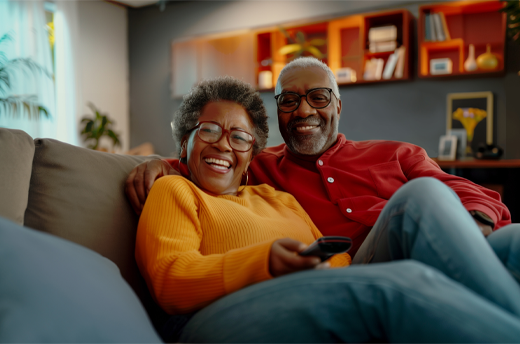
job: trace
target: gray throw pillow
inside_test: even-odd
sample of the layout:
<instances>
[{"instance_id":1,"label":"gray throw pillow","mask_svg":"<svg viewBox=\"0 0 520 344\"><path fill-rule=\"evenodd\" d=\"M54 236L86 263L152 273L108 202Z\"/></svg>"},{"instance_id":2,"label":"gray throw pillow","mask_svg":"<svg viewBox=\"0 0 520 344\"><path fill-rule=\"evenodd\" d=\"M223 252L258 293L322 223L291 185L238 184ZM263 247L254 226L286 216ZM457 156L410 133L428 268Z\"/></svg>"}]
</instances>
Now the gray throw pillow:
<instances>
[{"instance_id":1,"label":"gray throw pillow","mask_svg":"<svg viewBox=\"0 0 520 344\"><path fill-rule=\"evenodd\" d=\"M24 224L24 214L27 206L32 165L33 158L35 149L33 140L25 131L2 128L0 128L0 215L13 221L19 224Z\"/></svg>"},{"instance_id":2,"label":"gray throw pillow","mask_svg":"<svg viewBox=\"0 0 520 344\"><path fill-rule=\"evenodd\" d=\"M139 300L120 274L115 264L93 251L66 240L17 225L0 217L0 342L51 343L74 342L105 343L109 342L126 343L139 343L161 342Z\"/></svg>"},{"instance_id":3,"label":"gray throw pillow","mask_svg":"<svg viewBox=\"0 0 520 344\"><path fill-rule=\"evenodd\" d=\"M145 283L138 270L134 255L135 245L135 237L138 219L124 193L124 184L131 169L144 160L158 157L145 157L122 155L101 152L70 145L53 139L35 139L36 148L30 184L29 200L25 217L25 225L69 240L91 249L111 260L118 266L123 276L138 295L154 320L162 312L152 300Z\"/></svg>"}]
</instances>

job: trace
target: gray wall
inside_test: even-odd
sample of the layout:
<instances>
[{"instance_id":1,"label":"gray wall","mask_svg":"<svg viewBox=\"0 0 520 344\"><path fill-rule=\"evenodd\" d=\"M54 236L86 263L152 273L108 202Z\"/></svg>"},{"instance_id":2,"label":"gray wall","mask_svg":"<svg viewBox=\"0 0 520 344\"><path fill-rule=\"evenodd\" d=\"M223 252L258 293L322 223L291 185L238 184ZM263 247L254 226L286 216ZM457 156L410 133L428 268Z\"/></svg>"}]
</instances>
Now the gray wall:
<instances>
[{"instance_id":1,"label":"gray wall","mask_svg":"<svg viewBox=\"0 0 520 344\"><path fill-rule=\"evenodd\" d=\"M176 150L172 142L170 124L173 112L179 107L181 100L172 98L170 89L171 61L171 42L178 39L247 28L258 28L291 22L324 19L357 13L396 8L407 8L417 17L418 9L425 2L397 1L210 1L170 2L162 13L156 5L128 11L130 75L130 142L132 147L147 141L154 145L158 154L165 156L174 155ZM446 94L454 92L491 91L495 94L496 110L496 143L505 149L505 158L520 158L520 135L516 134L520 126L520 77L516 74L520 67L520 47L510 44L508 48L507 65L507 74L502 77L442 80L426 80L417 78L417 54L415 50L414 77L412 81L340 87L343 106L340 130L350 140L383 139L405 141L424 147L430 156L437 156L439 136L445 133L446 119ZM283 142L277 128L276 107L272 93L266 91L262 96L270 117L270 133L269 146Z\"/></svg>"}]
</instances>

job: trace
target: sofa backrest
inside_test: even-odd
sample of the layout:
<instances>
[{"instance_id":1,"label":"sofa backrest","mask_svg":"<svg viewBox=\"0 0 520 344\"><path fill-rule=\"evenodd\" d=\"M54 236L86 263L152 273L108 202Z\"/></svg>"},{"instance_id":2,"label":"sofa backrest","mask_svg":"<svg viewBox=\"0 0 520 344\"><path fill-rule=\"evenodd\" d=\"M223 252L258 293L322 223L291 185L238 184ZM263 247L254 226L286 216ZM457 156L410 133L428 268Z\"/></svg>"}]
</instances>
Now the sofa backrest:
<instances>
[{"instance_id":1,"label":"sofa backrest","mask_svg":"<svg viewBox=\"0 0 520 344\"><path fill-rule=\"evenodd\" d=\"M153 320L164 313L155 305L139 272L134 258L135 240L138 219L124 193L124 182L134 166L147 159L158 158L121 155L95 151L71 145L52 139L36 139L30 184L28 204L25 214L25 226L56 235L74 242L93 250L113 261L119 268L122 275L139 297Z\"/></svg>"},{"instance_id":2,"label":"sofa backrest","mask_svg":"<svg viewBox=\"0 0 520 344\"><path fill-rule=\"evenodd\" d=\"M35 148L33 140L25 131L0 128L0 216L11 220L16 223L23 225L24 219L24 214L28 203L29 189L32 165Z\"/></svg>"}]
</instances>

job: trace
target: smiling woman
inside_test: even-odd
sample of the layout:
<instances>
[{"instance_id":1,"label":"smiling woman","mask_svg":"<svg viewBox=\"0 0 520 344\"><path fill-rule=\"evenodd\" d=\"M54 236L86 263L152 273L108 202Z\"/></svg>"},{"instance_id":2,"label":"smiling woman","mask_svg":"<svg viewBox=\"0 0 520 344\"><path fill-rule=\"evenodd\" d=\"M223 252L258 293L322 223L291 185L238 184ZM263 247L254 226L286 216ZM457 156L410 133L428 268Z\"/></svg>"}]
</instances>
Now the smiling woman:
<instances>
[{"instance_id":1,"label":"smiling woman","mask_svg":"<svg viewBox=\"0 0 520 344\"><path fill-rule=\"evenodd\" d=\"M138 227L136 247L136 260L154 298L164 310L171 314L183 314L195 312L221 297L253 284L292 272L324 266L318 257L305 257L294 254L322 236L309 217L293 196L266 185L254 186L241 186L244 175L247 185L247 170L253 157L265 147L268 134L267 115L259 94L247 83L228 77L205 81L194 87L173 117L174 136L180 148L180 176L165 176L156 181L146 201ZM338 267L350 264L350 256L342 254L334 257L327 264Z\"/></svg>"}]
</instances>

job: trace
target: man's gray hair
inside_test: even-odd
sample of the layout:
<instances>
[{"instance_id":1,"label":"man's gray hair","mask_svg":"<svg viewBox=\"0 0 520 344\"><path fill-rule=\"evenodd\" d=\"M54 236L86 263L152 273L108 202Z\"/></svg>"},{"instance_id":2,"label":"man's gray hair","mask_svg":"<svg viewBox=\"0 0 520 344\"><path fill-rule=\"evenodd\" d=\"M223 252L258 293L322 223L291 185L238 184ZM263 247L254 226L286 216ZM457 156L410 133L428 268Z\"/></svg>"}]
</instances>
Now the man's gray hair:
<instances>
[{"instance_id":1,"label":"man's gray hair","mask_svg":"<svg viewBox=\"0 0 520 344\"><path fill-rule=\"evenodd\" d=\"M210 102L216 102L225 100L234 102L244 107L253 124L255 142L253 146L253 157L264 149L267 142L269 128L268 123L268 116L262 100L259 94L249 83L227 76L202 81L191 89L190 93L184 96L182 104L174 114L172 123L173 135L177 147L180 151L182 138L198 123L203 107Z\"/></svg>"},{"instance_id":2,"label":"man's gray hair","mask_svg":"<svg viewBox=\"0 0 520 344\"><path fill-rule=\"evenodd\" d=\"M280 81L283 75L287 72L294 69L299 68L306 69L304 68L318 67L322 69L327 73L331 87L337 99L340 99L339 89L333 72L326 64L319 60L313 57L300 57L288 63L282 70L279 75L275 89L275 95L280 94L282 91Z\"/></svg>"}]
</instances>

